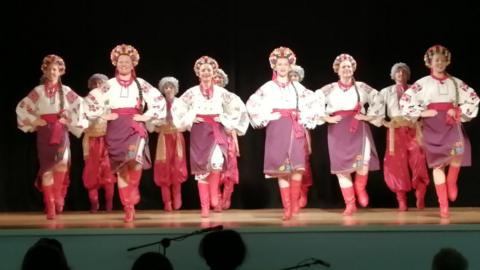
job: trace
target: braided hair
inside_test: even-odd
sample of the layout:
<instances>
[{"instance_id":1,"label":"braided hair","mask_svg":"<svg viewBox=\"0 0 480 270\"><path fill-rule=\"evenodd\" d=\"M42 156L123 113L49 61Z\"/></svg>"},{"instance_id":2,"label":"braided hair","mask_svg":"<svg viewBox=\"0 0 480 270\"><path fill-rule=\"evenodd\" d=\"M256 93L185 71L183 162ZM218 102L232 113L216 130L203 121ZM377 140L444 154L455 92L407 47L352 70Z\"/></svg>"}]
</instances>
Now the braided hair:
<instances>
[{"instance_id":1,"label":"braided hair","mask_svg":"<svg viewBox=\"0 0 480 270\"><path fill-rule=\"evenodd\" d=\"M64 94L63 85L60 78L58 79L59 91L58 89L59 93L60 110L60 112L64 112L63 111L65 107L65 98Z\"/></svg>"},{"instance_id":2,"label":"braided hair","mask_svg":"<svg viewBox=\"0 0 480 270\"><path fill-rule=\"evenodd\" d=\"M455 89L455 97L454 106L457 107L459 103L459 98L458 83L456 81L449 73L445 72L448 78L453 82Z\"/></svg>"},{"instance_id":3,"label":"braided hair","mask_svg":"<svg viewBox=\"0 0 480 270\"><path fill-rule=\"evenodd\" d=\"M356 93L357 99L357 103L360 107L361 106L360 102L361 103L360 95L356 82L355 78L352 75L352 82Z\"/></svg>"},{"instance_id":4,"label":"braided hair","mask_svg":"<svg viewBox=\"0 0 480 270\"><path fill-rule=\"evenodd\" d=\"M141 85L138 79L135 76L134 80L137 86L139 93L139 112L142 113L144 109L143 102L143 93Z\"/></svg>"}]
</instances>

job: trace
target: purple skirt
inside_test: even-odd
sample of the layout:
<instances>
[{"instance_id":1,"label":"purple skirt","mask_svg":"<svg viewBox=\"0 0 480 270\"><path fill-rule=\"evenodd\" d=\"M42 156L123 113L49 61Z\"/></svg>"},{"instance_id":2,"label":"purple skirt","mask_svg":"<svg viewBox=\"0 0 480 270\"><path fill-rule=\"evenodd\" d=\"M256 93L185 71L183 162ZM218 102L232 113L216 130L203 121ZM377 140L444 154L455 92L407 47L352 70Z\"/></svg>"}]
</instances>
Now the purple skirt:
<instances>
[{"instance_id":1,"label":"purple skirt","mask_svg":"<svg viewBox=\"0 0 480 270\"><path fill-rule=\"evenodd\" d=\"M227 169L228 160L227 149L227 145L221 142L227 142L227 136L222 126L220 126L218 134L221 138L218 142L214 134L213 125L206 122L202 122L198 123L194 123L190 132L190 162L192 174L204 174L210 172L210 162L214 149L215 145L219 145L224 158L223 169Z\"/></svg>"},{"instance_id":2,"label":"purple skirt","mask_svg":"<svg viewBox=\"0 0 480 270\"><path fill-rule=\"evenodd\" d=\"M446 111L438 111L438 113L435 117L422 118L422 134L423 132L422 145L425 150L428 167L431 168L439 166L445 163L449 163L455 156L462 156L462 167L471 166L471 147L470 142L460 123L453 124L448 124L446 121Z\"/></svg>"},{"instance_id":3,"label":"purple skirt","mask_svg":"<svg viewBox=\"0 0 480 270\"><path fill-rule=\"evenodd\" d=\"M266 175L275 176L289 175L296 171L304 171L306 160L306 133L304 128L302 126L302 131L303 135L300 137L296 137L293 125L292 119L288 117L283 117L277 120L270 121L266 129L265 151L264 162L264 172Z\"/></svg>"},{"instance_id":4,"label":"purple skirt","mask_svg":"<svg viewBox=\"0 0 480 270\"><path fill-rule=\"evenodd\" d=\"M359 121L358 127L354 133L349 131L353 115L343 116L342 120L336 124L328 124L328 143L331 171L332 174L343 173L350 173L361 169L364 163L365 139L368 139L370 143L370 151L369 170L374 171L380 169L378 156L371 132L369 125L363 121Z\"/></svg>"},{"instance_id":5,"label":"purple skirt","mask_svg":"<svg viewBox=\"0 0 480 270\"><path fill-rule=\"evenodd\" d=\"M119 116L116 120L109 121L107 126L106 141L112 172L116 172L126 163L133 160L143 165L143 169L148 169L151 167L151 163L148 140L148 135L144 138L140 136L139 132L134 127L134 125L143 129L143 133L147 134L143 123L134 123L133 115L125 115L119 114ZM143 153L139 156L137 154L141 139L144 139Z\"/></svg>"},{"instance_id":6,"label":"purple skirt","mask_svg":"<svg viewBox=\"0 0 480 270\"><path fill-rule=\"evenodd\" d=\"M52 169L55 164L62 160L65 152L69 149L70 145L69 137L67 129L63 126L62 136L59 144L50 144L50 137L51 137L54 125L53 123L47 123L47 125L38 127L36 139L38 156L40 166L38 176L40 181L42 175L47 171Z\"/></svg>"}]
</instances>

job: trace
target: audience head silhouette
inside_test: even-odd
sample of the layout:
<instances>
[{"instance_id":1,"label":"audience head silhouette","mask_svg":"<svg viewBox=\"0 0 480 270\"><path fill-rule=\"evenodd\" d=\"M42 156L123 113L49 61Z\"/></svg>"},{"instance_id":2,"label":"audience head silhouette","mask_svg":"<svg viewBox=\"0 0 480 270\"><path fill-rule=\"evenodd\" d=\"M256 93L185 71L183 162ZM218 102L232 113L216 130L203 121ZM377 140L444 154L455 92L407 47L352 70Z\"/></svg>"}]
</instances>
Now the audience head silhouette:
<instances>
[{"instance_id":1,"label":"audience head silhouette","mask_svg":"<svg viewBox=\"0 0 480 270\"><path fill-rule=\"evenodd\" d=\"M460 252L453 248L442 248L433 258L432 266L432 270L468 270L468 261Z\"/></svg>"},{"instance_id":2,"label":"audience head silhouette","mask_svg":"<svg viewBox=\"0 0 480 270\"><path fill-rule=\"evenodd\" d=\"M173 267L168 258L167 258L162 254L158 252L147 252L143 254L134 262L134 263L131 270L173 270Z\"/></svg>"},{"instance_id":3,"label":"audience head silhouette","mask_svg":"<svg viewBox=\"0 0 480 270\"><path fill-rule=\"evenodd\" d=\"M70 268L68 265L66 257L64 253L62 244L58 240L50 238L42 238L29 248L24 257L22 264L22 270L46 269L51 270L69 270Z\"/></svg>"},{"instance_id":4,"label":"audience head silhouette","mask_svg":"<svg viewBox=\"0 0 480 270\"><path fill-rule=\"evenodd\" d=\"M243 263L246 253L246 246L239 233L232 230L223 230L221 231L214 231L204 236L200 243L199 251L201 258L202 256L211 270L234 270Z\"/></svg>"}]
</instances>

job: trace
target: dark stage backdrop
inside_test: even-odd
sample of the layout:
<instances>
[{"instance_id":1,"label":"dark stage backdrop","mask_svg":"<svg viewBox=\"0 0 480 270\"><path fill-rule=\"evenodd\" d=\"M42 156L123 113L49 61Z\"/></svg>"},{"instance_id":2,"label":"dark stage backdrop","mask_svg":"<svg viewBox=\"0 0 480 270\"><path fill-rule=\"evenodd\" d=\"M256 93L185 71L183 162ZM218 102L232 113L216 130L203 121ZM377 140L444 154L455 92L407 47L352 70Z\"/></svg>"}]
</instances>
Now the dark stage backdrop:
<instances>
[{"instance_id":1,"label":"dark stage backdrop","mask_svg":"<svg viewBox=\"0 0 480 270\"><path fill-rule=\"evenodd\" d=\"M230 78L229 90L235 92L245 101L258 87L271 78L268 56L272 49L279 46L288 46L296 52L299 64L306 69L305 86L313 90L338 79L331 69L333 60L338 54L346 52L354 56L358 63L356 78L380 89L392 83L389 77L390 68L397 61L407 62L412 70L412 81L428 74L423 62L425 49L435 44L443 44L451 50L453 56L449 71L469 84L475 89L480 90L479 62L480 32L478 25L479 8L471 1L451 1L447 4L436 1L345 1L311 1L301 0L285 2L271 1L144 1L45 1L15 1L10 8L1 10L8 16L1 16L3 57L2 72L3 91L1 100L2 130L0 134L0 211L40 211L43 207L41 195L33 186L38 166L35 145L35 134L25 134L16 128L15 105L36 85L41 75L40 62L46 54L54 53L63 57L68 68L62 81L83 96L87 94L87 79L91 74L99 72L112 76L114 70L109 59L110 50L119 43L133 44L142 56L136 73L155 86L162 76L172 75L180 80L181 92L197 83L192 67L195 60L202 55L209 55L217 59ZM233 207L246 209L280 207L277 181L265 180L262 174L264 131L249 129L246 136L240 138L241 156L239 160L241 183L236 187L233 198ZM312 132L313 154L311 158L314 180L309 196L309 207L333 208L344 207L335 175L330 176L325 126L319 126ZM479 159L479 119L464 125L472 141L474 165L461 171L459 197L453 206L480 206ZM80 178L83 165L80 139L72 138L72 155L71 183L66 202L66 210L89 210L88 197ZM382 172L370 173L368 189L371 199L371 207L396 207L395 196L386 188ZM160 191L153 183L152 170L144 171L141 186L142 199L138 209L162 209ZM199 208L195 179L191 176L183 187L184 209ZM372 127L378 151L383 158L385 150L385 129ZM427 194L427 206L437 206L434 190L431 184ZM156 137L152 134L150 145L154 153ZM413 194L409 194L410 205L414 205ZM116 197L116 209L121 207Z\"/></svg>"}]
</instances>

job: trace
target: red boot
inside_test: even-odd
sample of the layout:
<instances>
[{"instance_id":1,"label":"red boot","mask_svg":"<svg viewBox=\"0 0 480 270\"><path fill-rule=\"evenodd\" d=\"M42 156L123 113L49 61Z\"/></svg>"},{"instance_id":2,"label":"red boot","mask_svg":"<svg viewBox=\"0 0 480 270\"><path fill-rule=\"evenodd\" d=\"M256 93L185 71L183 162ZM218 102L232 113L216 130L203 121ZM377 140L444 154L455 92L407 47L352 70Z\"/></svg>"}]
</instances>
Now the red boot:
<instances>
[{"instance_id":1,"label":"red boot","mask_svg":"<svg viewBox=\"0 0 480 270\"><path fill-rule=\"evenodd\" d=\"M173 209L176 210L180 209L182 205L181 185L180 183L179 183L176 183L172 184L172 189L173 205Z\"/></svg>"},{"instance_id":2,"label":"red boot","mask_svg":"<svg viewBox=\"0 0 480 270\"><path fill-rule=\"evenodd\" d=\"M201 209L201 217L204 218L209 218L210 204L209 187L209 183L204 183L198 182L197 184L198 188L200 201Z\"/></svg>"},{"instance_id":3,"label":"red boot","mask_svg":"<svg viewBox=\"0 0 480 270\"><path fill-rule=\"evenodd\" d=\"M284 213L282 219L285 220L290 220L292 216L291 197L290 191L290 187L284 187L280 189L281 196Z\"/></svg>"},{"instance_id":4,"label":"red boot","mask_svg":"<svg viewBox=\"0 0 480 270\"><path fill-rule=\"evenodd\" d=\"M426 185L423 183L418 183L415 191L416 201L416 207L419 209L424 209L425 205L424 201L425 197L426 189Z\"/></svg>"},{"instance_id":5,"label":"red boot","mask_svg":"<svg viewBox=\"0 0 480 270\"><path fill-rule=\"evenodd\" d=\"M91 206L90 211L91 213L95 213L98 211L99 207L98 194L98 190L96 189L90 189L88 192L88 194Z\"/></svg>"},{"instance_id":6,"label":"red boot","mask_svg":"<svg viewBox=\"0 0 480 270\"><path fill-rule=\"evenodd\" d=\"M129 185L133 185L137 187L139 186L142 174L142 170L140 169L138 170L130 170L128 173L129 177L128 181Z\"/></svg>"},{"instance_id":7,"label":"red boot","mask_svg":"<svg viewBox=\"0 0 480 270\"><path fill-rule=\"evenodd\" d=\"M368 195L366 191L366 187L368 178L368 174L366 175L361 175L357 173L356 173L354 185L355 192L359 203L362 207L366 207L369 203L369 199Z\"/></svg>"},{"instance_id":8,"label":"red boot","mask_svg":"<svg viewBox=\"0 0 480 270\"><path fill-rule=\"evenodd\" d=\"M398 191L400 192L396 192L396 196L399 206L398 210L403 212L408 210L408 206L406 194L404 191Z\"/></svg>"},{"instance_id":9,"label":"red boot","mask_svg":"<svg viewBox=\"0 0 480 270\"><path fill-rule=\"evenodd\" d=\"M448 218L449 216L449 206L447 192L447 187L445 183L441 183L443 184L435 185L435 186L439 204L440 208L440 216L443 218Z\"/></svg>"},{"instance_id":10,"label":"red boot","mask_svg":"<svg viewBox=\"0 0 480 270\"><path fill-rule=\"evenodd\" d=\"M458 191L457 182L460 169L460 167L454 166L450 165L452 166L449 166L448 172L446 180L448 197L451 202L455 201L457 197Z\"/></svg>"},{"instance_id":11,"label":"red boot","mask_svg":"<svg viewBox=\"0 0 480 270\"><path fill-rule=\"evenodd\" d=\"M231 205L231 198L234 188L234 183L231 181L226 181L224 184L223 190L222 201L222 208L225 209L229 209Z\"/></svg>"},{"instance_id":12,"label":"red boot","mask_svg":"<svg viewBox=\"0 0 480 270\"><path fill-rule=\"evenodd\" d=\"M219 198L220 194L219 189L220 173L218 172L210 172L209 176L207 178L208 183L209 187L210 201L212 207L218 209L219 203Z\"/></svg>"},{"instance_id":13,"label":"red boot","mask_svg":"<svg viewBox=\"0 0 480 270\"><path fill-rule=\"evenodd\" d=\"M105 205L106 211L110 212L113 210L113 206L114 188L114 183L109 183L104 185L105 195Z\"/></svg>"},{"instance_id":14,"label":"red boot","mask_svg":"<svg viewBox=\"0 0 480 270\"><path fill-rule=\"evenodd\" d=\"M51 220L55 219L56 214L55 207L54 190L53 185L48 185L50 186L42 186L43 197L44 201L46 216L47 219Z\"/></svg>"},{"instance_id":15,"label":"red boot","mask_svg":"<svg viewBox=\"0 0 480 270\"><path fill-rule=\"evenodd\" d=\"M124 213L125 211L124 222L126 223L130 223L134 221L135 217L135 210L134 206L130 205L126 205L128 206L124 206Z\"/></svg>"},{"instance_id":16,"label":"red boot","mask_svg":"<svg viewBox=\"0 0 480 270\"><path fill-rule=\"evenodd\" d=\"M302 208L306 207L308 199L308 186L301 185L301 189L299 201L299 207Z\"/></svg>"},{"instance_id":17,"label":"red boot","mask_svg":"<svg viewBox=\"0 0 480 270\"><path fill-rule=\"evenodd\" d=\"M165 211L170 212L173 210L172 207L171 194L170 190L170 186L161 186L162 202L163 200L164 205L164 209Z\"/></svg>"},{"instance_id":18,"label":"red boot","mask_svg":"<svg viewBox=\"0 0 480 270\"><path fill-rule=\"evenodd\" d=\"M58 214L63 212L65 196L67 187L64 182L66 177L67 172L58 171L54 171L53 173L54 183L54 189L55 205L56 213Z\"/></svg>"},{"instance_id":19,"label":"red boot","mask_svg":"<svg viewBox=\"0 0 480 270\"><path fill-rule=\"evenodd\" d=\"M290 192L291 200L292 214L295 215L299 213L300 209L299 202L301 186L301 181L297 181L291 180L290 183Z\"/></svg>"},{"instance_id":20,"label":"red boot","mask_svg":"<svg viewBox=\"0 0 480 270\"><path fill-rule=\"evenodd\" d=\"M135 210L134 206L139 202L140 198L138 187L136 186L129 185L129 186L123 188L119 188L119 193L122 204L124 208L125 214L124 222L128 222L134 222L133 221L135 217Z\"/></svg>"},{"instance_id":21,"label":"red boot","mask_svg":"<svg viewBox=\"0 0 480 270\"><path fill-rule=\"evenodd\" d=\"M355 213L357 209L356 204L355 193L353 187L348 187L346 188L341 188L341 190L344 200L346 207L343 213L343 215L348 216L354 215L352 214Z\"/></svg>"}]
</instances>

